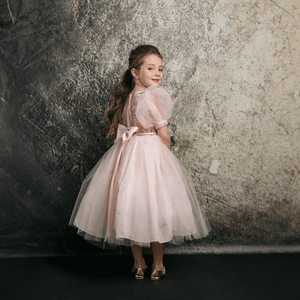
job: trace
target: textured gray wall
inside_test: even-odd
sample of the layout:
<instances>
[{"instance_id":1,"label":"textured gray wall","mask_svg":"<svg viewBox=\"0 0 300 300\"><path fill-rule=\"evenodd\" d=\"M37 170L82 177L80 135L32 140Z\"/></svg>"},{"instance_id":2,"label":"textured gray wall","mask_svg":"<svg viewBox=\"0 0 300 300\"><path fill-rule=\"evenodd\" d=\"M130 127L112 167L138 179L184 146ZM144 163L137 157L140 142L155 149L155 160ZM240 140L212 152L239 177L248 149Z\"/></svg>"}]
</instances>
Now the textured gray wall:
<instances>
[{"instance_id":1,"label":"textured gray wall","mask_svg":"<svg viewBox=\"0 0 300 300\"><path fill-rule=\"evenodd\" d=\"M113 88L126 68L129 51L139 44L147 43L156 45L164 55L165 67L165 79L162 86L168 90L174 102L174 109L169 128L172 135L172 150L192 174L199 198L213 228L211 235L199 243L190 243L190 246L252 245L299 245L300 239L299 199L300 157L300 112L299 79L300 73L299 30L300 6L298 0L231 0L194 0L97 1L93 0L9 0L10 13L6 1L1 0L0 5L0 197L0 226L1 248L21 249L27 246L34 250L41 247L49 251L93 251L67 225L81 182L96 162L112 144L112 140L104 141L108 127L100 122Z\"/></svg>"}]
</instances>

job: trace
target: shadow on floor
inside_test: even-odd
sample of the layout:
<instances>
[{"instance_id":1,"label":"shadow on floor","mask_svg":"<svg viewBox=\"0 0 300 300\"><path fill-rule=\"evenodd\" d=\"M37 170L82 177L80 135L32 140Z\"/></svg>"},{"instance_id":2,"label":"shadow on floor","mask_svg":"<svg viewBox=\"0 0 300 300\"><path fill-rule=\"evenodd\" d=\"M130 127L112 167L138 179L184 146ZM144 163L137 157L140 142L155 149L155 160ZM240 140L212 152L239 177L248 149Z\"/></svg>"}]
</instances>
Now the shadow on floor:
<instances>
[{"instance_id":1,"label":"shadow on floor","mask_svg":"<svg viewBox=\"0 0 300 300\"><path fill-rule=\"evenodd\" d=\"M171 300L183 299L220 300L242 300L246 299L257 300L276 300L300 300L300 254L280 254L238 255L164 255L164 263L166 270L166 276L159 281L153 281L149 280L150 272L146 273L146 278L142 280L135 280L131 272L133 261L132 256L126 255L119 256L111 255L92 256L17 258L0 258L1 267L0 272L0 296L2 300L78 300L82 299L89 300L97 299L114 300L132 299ZM145 255L146 262L150 268L152 262L152 256Z\"/></svg>"}]
</instances>

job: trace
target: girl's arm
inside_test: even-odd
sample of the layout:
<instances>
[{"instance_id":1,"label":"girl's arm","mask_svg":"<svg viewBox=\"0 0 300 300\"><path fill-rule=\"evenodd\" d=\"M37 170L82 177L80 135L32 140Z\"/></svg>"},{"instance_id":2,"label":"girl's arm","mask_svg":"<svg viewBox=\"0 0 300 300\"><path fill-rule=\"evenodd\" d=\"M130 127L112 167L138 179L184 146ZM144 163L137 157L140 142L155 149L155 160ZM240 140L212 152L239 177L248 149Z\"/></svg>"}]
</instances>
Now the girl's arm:
<instances>
[{"instance_id":1,"label":"girl's arm","mask_svg":"<svg viewBox=\"0 0 300 300\"><path fill-rule=\"evenodd\" d=\"M171 141L170 135L167 125L165 125L157 129L157 133L160 137L165 145L170 149Z\"/></svg>"}]
</instances>

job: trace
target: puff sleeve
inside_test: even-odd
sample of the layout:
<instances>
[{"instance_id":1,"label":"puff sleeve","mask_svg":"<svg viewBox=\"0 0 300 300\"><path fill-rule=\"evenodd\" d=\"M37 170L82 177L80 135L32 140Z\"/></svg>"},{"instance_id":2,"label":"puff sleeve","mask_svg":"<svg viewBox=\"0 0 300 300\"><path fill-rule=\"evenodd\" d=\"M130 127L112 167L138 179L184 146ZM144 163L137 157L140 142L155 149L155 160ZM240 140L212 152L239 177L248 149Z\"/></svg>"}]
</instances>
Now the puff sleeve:
<instances>
[{"instance_id":1,"label":"puff sleeve","mask_svg":"<svg viewBox=\"0 0 300 300\"><path fill-rule=\"evenodd\" d=\"M154 126L156 129L168 124L167 120L171 117L172 113L173 104L171 99L167 91L162 88L154 87L148 87L139 97L137 101L136 116L138 120L145 129L150 128Z\"/></svg>"}]
</instances>

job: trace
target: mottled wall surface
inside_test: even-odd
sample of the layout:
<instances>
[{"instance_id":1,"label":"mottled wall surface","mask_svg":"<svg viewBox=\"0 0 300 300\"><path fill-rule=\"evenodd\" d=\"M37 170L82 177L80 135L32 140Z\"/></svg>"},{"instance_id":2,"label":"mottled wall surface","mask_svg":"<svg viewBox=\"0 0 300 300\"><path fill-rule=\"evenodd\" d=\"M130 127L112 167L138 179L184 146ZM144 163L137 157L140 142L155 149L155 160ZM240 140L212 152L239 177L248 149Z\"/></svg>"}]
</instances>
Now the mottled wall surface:
<instances>
[{"instance_id":1,"label":"mottled wall surface","mask_svg":"<svg viewBox=\"0 0 300 300\"><path fill-rule=\"evenodd\" d=\"M104 140L108 127L101 120L113 88L126 68L129 51L139 44L147 43L156 45L164 55L165 79L162 85L170 94L174 102L174 110L169 126L173 141L171 149L192 174L199 198L213 228L211 235L198 244L210 246L229 245L294 245L300 242L299 196L300 170L300 112L299 79L300 73L299 30L300 6L297 0L234 0L230 1L148 0L143 1L47 0L16 0L7 2L2 0L0 4L0 233L2 248L30 246L51 249L73 251L83 243L67 224L82 181L92 167L112 144L113 140Z\"/></svg>"}]
</instances>

